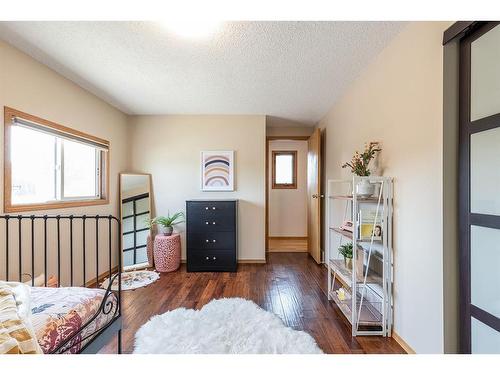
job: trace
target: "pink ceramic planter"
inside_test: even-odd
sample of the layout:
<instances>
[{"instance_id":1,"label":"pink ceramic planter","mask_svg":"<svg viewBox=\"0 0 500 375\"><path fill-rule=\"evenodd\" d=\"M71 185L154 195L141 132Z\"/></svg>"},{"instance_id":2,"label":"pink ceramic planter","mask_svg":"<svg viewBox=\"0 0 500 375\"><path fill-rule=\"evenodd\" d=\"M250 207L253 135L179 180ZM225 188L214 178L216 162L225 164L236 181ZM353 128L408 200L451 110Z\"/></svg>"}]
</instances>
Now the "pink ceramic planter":
<instances>
[{"instance_id":1,"label":"pink ceramic planter","mask_svg":"<svg viewBox=\"0 0 500 375\"><path fill-rule=\"evenodd\" d=\"M174 271L178 269L180 265L181 255L181 243L179 234L172 234L171 236L159 235L161 234L155 236L153 253L154 255L154 259L155 267L158 272L170 272Z\"/></svg>"}]
</instances>

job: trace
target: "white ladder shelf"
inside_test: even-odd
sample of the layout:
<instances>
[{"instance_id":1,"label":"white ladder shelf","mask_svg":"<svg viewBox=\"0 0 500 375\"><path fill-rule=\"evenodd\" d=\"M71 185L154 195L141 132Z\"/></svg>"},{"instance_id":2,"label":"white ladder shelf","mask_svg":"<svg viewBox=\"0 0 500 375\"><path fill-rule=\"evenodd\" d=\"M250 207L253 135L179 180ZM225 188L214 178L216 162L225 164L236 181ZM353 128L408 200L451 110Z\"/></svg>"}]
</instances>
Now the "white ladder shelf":
<instances>
[{"instance_id":1,"label":"white ladder shelf","mask_svg":"<svg viewBox=\"0 0 500 375\"><path fill-rule=\"evenodd\" d=\"M352 326L352 336L369 335L391 336L393 316L392 285L393 252L392 245L393 187L392 177L362 177L354 176L352 180L328 180L327 193L327 223L328 233L325 262L328 268L328 299L334 301ZM353 257L349 268L338 252L338 246L352 241ZM360 182L373 184L376 192L371 196L358 196L356 187ZM341 227L346 220L352 221L352 232Z\"/></svg>"}]
</instances>

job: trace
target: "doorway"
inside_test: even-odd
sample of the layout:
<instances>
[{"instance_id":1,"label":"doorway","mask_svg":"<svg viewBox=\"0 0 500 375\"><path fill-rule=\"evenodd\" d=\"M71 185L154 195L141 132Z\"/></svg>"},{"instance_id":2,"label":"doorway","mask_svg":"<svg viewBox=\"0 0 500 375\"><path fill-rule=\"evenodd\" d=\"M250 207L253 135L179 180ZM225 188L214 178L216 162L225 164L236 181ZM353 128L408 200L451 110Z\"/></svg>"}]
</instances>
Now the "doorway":
<instances>
[{"instance_id":1,"label":"doorway","mask_svg":"<svg viewBox=\"0 0 500 375\"><path fill-rule=\"evenodd\" d=\"M266 252L300 252L309 253L317 263L322 263L321 236L321 168L321 131L317 128L311 136L267 136L266 149Z\"/></svg>"}]
</instances>

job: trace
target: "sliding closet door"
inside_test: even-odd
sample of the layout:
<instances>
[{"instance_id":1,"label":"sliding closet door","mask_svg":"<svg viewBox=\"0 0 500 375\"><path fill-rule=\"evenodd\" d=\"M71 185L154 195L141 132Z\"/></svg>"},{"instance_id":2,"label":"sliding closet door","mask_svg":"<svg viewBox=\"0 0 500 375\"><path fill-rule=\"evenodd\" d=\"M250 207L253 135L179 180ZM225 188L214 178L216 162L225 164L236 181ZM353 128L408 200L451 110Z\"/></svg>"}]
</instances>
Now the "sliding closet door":
<instances>
[{"instance_id":1,"label":"sliding closet door","mask_svg":"<svg viewBox=\"0 0 500 375\"><path fill-rule=\"evenodd\" d=\"M461 350L465 353L500 353L500 25L496 23L487 23L472 34L461 41L460 68L460 236L461 321Z\"/></svg>"}]
</instances>

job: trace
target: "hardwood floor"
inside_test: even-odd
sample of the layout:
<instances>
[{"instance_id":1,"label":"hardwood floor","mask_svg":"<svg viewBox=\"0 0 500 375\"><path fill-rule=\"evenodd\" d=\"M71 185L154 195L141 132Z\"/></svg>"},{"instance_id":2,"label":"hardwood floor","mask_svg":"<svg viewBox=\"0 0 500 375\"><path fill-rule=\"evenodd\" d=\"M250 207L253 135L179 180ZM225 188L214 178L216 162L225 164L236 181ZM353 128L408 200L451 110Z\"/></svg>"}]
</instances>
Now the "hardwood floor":
<instances>
[{"instance_id":1,"label":"hardwood floor","mask_svg":"<svg viewBox=\"0 0 500 375\"><path fill-rule=\"evenodd\" d=\"M269 237L268 248L269 252L308 252L308 241L307 237L301 238L300 237L292 238L282 237L284 238L276 237Z\"/></svg>"},{"instance_id":2,"label":"hardwood floor","mask_svg":"<svg viewBox=\"0 0 500 375\"><path fill-rule=\"evenodd\" d=\"M316 264L306 253L269 253L267 264L240 264L237 273L187 273L184 264L178 272L162 274L160 280L150 286L133 291L123 291L123 314L122 349L124 353L131 353L133 349L134 335L138 328L149 320L152 316L180 307L199 309L214 298L229 297L240 297L252 300L265 309L278 315L287 326L310 333L325 353L405 353L393 338L369 337L351 337L350 327L334 303L327 300L326 292L327 282L327 273L324 267ZM105 353L116 353L116 337L100 352Z\"/></svg>"}]
</instances>

